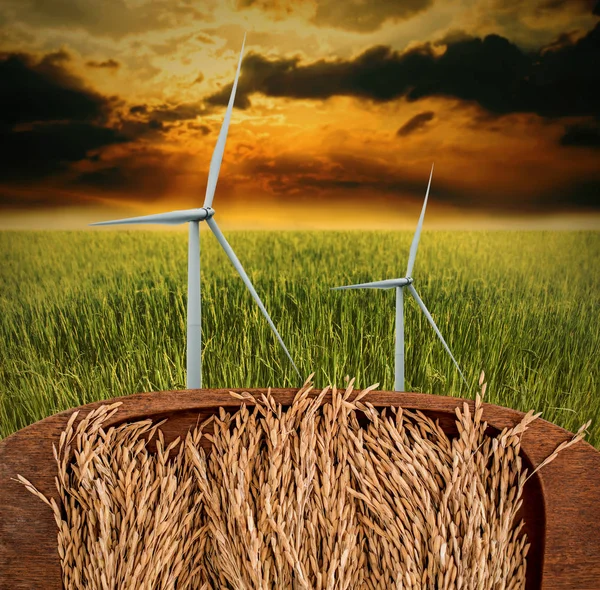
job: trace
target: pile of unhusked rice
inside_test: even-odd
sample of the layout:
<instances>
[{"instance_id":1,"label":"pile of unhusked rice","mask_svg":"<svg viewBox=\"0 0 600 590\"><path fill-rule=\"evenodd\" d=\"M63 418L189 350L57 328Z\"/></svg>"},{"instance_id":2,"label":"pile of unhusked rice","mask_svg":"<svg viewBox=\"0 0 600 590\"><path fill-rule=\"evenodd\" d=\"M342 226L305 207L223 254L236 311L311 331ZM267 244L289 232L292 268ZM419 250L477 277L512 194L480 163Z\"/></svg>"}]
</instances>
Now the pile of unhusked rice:
<instances>
[{"instance_id":1,"label":"pile of unhusked rice","mask_svg":"<svg viewBox=\"0 0 600 590\"><path fill-rule=\"evenodd\" d=\"M466 404L456 412L459 437L449 438L434 421L422 413L393 408L381 410L360 401L374 386L351 398L353 381L343 390L327 388L315 397L308 380L286 411L268 394L256 399L249 394L232 394L244 404L233 415L224 411L167 447L159 426L148 420L103 429L104 422L118 411L119 403L99 407L74 426L77 412L73 414L55 452L58 469L57 486L63 506L45 497L24 477L17 479L52 508L58 527L58 546L65 589L288 589L525 589L527 540L516 517L527 475L519 456L521 435L539 415L529 411L520 424L493 437L486 435L481 396L477 395L474 416ZM541 466L554 459L559 451L583 438L587 422L570 441L562 444ZM200 444L202 437L211 440L212 450L207 456ZM145 445L154 436L158 452L152 454ZM321 405L327 392L332 393L332 402ZM363 413L367 420L361 427L357 417Z\"/></svg>"}]
</instances>

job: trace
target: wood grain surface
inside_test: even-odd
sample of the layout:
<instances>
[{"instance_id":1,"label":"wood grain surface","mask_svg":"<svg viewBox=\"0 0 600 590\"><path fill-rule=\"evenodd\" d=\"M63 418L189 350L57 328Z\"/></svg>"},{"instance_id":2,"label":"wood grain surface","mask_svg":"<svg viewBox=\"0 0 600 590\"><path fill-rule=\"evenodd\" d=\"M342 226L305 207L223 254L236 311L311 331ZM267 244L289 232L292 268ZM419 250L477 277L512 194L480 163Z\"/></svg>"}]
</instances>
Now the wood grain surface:
<instances>
[{"instance_id":1,"label":"wood grain surface","mask_svg":"<svg viewBox=\"0 0 600 590\"><path fill-rule=\"evenodd\" d=\"M52 453L52 442L56 443L70 416L76 409L80 410L79 420L95 407L119 400L123 404L107 426L148 418L156 420L169 418L162 428L168 443L222 407L236 409L240 402L231 396L228 389L172 391L138 394L90 404L52 416L23 429L0 442L0 590L19 590L23 589L58 590L62 588L60 565L57 550L57 529L51 510L13 479L19 474L28 479L46 496L58 497L54 482L57 468ZM528 557L527 590L600 590L600 453L582 440L561 453L555 461L542 469L526 485L521 513L526 522L525 531L532 544ZM443 429L451 435L456 432L454 410L466 400L434 395L377 391L364 398L376 406L401 406L408 409L418 409L439 420ZM562 442L571 438L572 433L539 418L530 427L523 437L521 453L527 468L534 468ZM487 421L492 432L516 425L524 417L521 412L484 403L483 419ZM278 403L289 405L298 389L274 389L270 391ZM236 392L263 393L264 389L235 389ZM474 401L467 400L470 410L474 409Z\"/></svg>"}]
</instances>

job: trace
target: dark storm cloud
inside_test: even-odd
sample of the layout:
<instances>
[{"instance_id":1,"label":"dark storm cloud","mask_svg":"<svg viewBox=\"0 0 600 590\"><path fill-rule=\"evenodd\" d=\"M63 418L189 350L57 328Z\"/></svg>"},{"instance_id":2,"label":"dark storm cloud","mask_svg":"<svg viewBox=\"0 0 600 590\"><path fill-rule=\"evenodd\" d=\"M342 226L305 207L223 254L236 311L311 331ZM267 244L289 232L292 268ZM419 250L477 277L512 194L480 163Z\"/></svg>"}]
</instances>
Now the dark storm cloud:
<instances>
[{"instance_id":1,"label":"dark storm cloud","mask_svg":"<svg viewBox=\"0 0 600 590\"><path fill-rule=\"evenodd\" d=\"M101 69L117 69L120 67L120 63L113 59L109 59L100 62L92 60L85 63L89 67Z\"/></svg>"},{"instance_id":2,"label":"dark storm cloud","mask_svg":"<svg viewBox=\"0 0 600 590\"><path fill-rule=\"evenodd\" d=\"M377 194L386 194L390 196L401 196L410 195L417 200L422 200L425 195L430 170L426 166L420 175L415 175L414 171L403 170L391 164L387 165L376 160L342 154L332 154L330 159L334 172L327 176L319 174L306 174L299 182L303 188L320 189L324 190L337 188L341 190L342 196L351 190ZM438 202L443 202L467 207L472 206L478 208L483 205L495 207L499 196L495 194L493 190L487 195L487 201L484 205L475 194L464 189L457 189L441 177L435 178L432 187L432 194Z\"/></svg>"},{"instance_id":3,"label":"dark storm cloud","mask_svg":"<svg viewBox=\"0 0 600 590\"><path fill-rule=\"evenodd\" d=\"M64 164L64 175L36 183L38 176L33 174L25 178L26 182L1 182L5 178L0 178L0 212L9 210L40 209L73 206L98 206L100 196L103 203L111 199L117 201L124 198L129 201L136 198L145 203L162 198L169 194L173 179L181 170L181 159L157 149L144 147L108 157L100 153L88 158L96 170L89 170L89 164L85 172ZM58 157L53 163L55 172L57 163L63 164ZM64 157L65 162L71 155L66 153ZM15 156L15 163L20 164ZM22 170L26 167L21 163ZM87 134L93 130L87 129Z\"/></svg>"},{"instance_id":4,"label":"dark storm cloud","mask_svg":"<svg viewBox=\"0 0 600 590\"><path fill-rule=\"evenodd\" d=\"M3 54L0 59L0 81L3 89L0 95L0 138L3 148L3 156L0 160L0 181L18 182L41 179L66 170L70 164L87 158L89 153L106 146L127 141L127 137L120 131L105 125L111 106L111 100L87 88L82 81L71 74L68 69L70 58L66 52L58 51L37 59L25 54Z\"/></svg>"},{"instance_id":5,"label":"dark storm cloud","mask_svg":"<svg viewBox=\"0 0 600 590\"><path fill-rule=\"evenodd\" d=\"M148 111L148 107L145 105L132 105L129 110L131 114L146 114Z\"/></svg>"},{"instance_id":6,"label":"dark storm cloud","mask_svg":"<svg viewBox=\"0 0 600 590\"><path fill-rule=\"evenodd\" d=\"M373 194L384 194L390 196L396 195L403 196L407 194L412 195L416 200L424 197L427 185L427 180L421 181L401 176L398 171L388 170L386 179L373 177L368 179L350 180L341 178L337 179L313 177L306 176L298 180L298 186L302 188L304 194L310 194L310 190L340 190L340 197L345 200L352 191ZM442 184L438 183L435 190L436 200L459 206L466 206L473 205L477 208L488 207L493 208L498 204L490 199L483 204L475 200L473 195L464 190L457 190L446 183Z\"/></svg>"},{"instance_id":7,"label":"dark storm cloud","mask_svg":"<svg viewBox=\"0 0 600 590\"><path fill-rule=\"evenodd\" d=\"M81 81L69 74L63 64L68 61L68 56L62 52L48 55L37 61L27 54L0 54L0 81L2 88L0 95L0 121L7 125L31 122L64 120L89 121L100 119L108 108L108 100L100 95L84 87Z\"/></svg>"},{"instance_id":8,"label":"dark storm cloud","mask_svg":"<svg viewBox=\"0 0 600 590\"><path fill-rule=\"evenodd\" d=\"M14 210L19 211L26 208L31 209L46 209L58 207L64 207L75 206L80 207L97 203L87 199L82 195L74 194L57 189L49 190L35 190L24 193L20 190L16 190L10 187L4 187L0 186L0 211L4 211Z\"/></svg>"},{"instance_id":9,"label":"dark storm cloud","mask_svg":"<svg viewBox=\"0 0 600 590\"><path fill-rule=\"evenodd\" d=\"M141 104L132 106L126 116L118 113L122 106L115 98L107 98L86 87L85 83L69 71L70 55L60 50L37 59L25 54L3 54L0 60L0 81L2 88L0 95L0 135L5 155L0 161L0 181L21 184L28 181L44 179L71 171L73 164L86 160L96 166L101 149L116 144L135 141L140 138L158 137L180 121L194 120L207 109L196 103L166 104L155 107ZM159 190L163 184L150 169L138 175L134 171L136 166L129 166L129 172L105 169L82 176L81 184L96 184L100 186L119 186L128 189L145 177L156 179L149 190ZM149 168L159 168L161 159L157 158Z\"/></svg>"},{"instance_id":10,"label":"dark storm cloud","mask_svg":"<svg viewBox=\"0 0 600 590\"><path fill-rule=\"evenodd\" d=\"M37 60L27 54L3 54L0 59L0 78L3 90L0 94L0 121L3 125L0 133L4 154L0 162L0 179L6 181L17 181L42 178L65 170L69 164L84 159L90 151L127 140L119 132L103 125L109 110L110 101L85 87L82 81L72 75L68 70L69 55L63 51L49 54Z\"/></svg>"},{"instance_id":11,"label":"dark storm cloud","mask_svg":"<svg viewBox=\"0 0 600 590\"><path fill-rule=\"evenodd\" d=\"M562 10L566 8L580 12L598 14L598 7L599 5L598 0L542 0L537 4L536 9L540 12L544 12Z\"/></svg>"},{"instance_id":12,"label":"dark storm cloud","mask_svg":"<svg viewBox=\"0 0 600 590\"><path fill-rule=\"evenodd\" d=\"M373 195L385 196L389 199L405 199L408 195L416 203L421 203L426 191L429 172L428 164L424 166L417 174L413 168L400 168L392 163L388 164L377 159L333 153L318 160L314 158L288 155L281 155L273 157L248 156L242 165L242 174L255 178L274 195L297 202L325 198L345 204L366 201ZM526 214L543 212L548 213L570 209L600 209L600 181L597 177L564 183L552 189L534 189L527 195L513 194L503 186L498 186L492 180L484 186L474 184L457 186L451 175L442 176L434 174L430 198L438 204L445 204L471 211L476 210L497 213Z\"/></svg>"},{"instance_id":13,"label":"dark storm cloud","mask_svg":"<svg viewBox=\"0 0 600 590\"><path fill-rule=\"evenodd\" d=\"M566 146L600 148L600 124L578 125L569 126L560 141L561 145Z\"/></svg>"},{"instance_id":14,"label":"dark storm cloud","mask_svg":"<svg viewBox=\"0 0 600 590\"><path fill-rule=\"evenodd\" d=\"M130 162L120 162L117 166L112 166L81 174L72 183L76 187L92 188L105 193L126 192L131 195L142 193L144 201L162 198L168 191L170 184L169 174L154 165L138 164L134 165Z\"/></svg>"},{"instance_id":15,"label":"dark storm cloud","mask_svg":"<svg viewBox=\"0 0 600 590\"><path fill-rule=\"evenodd\" d=\"M134 189L139 188L135 180L131 174L127 174L122 167L116 166L111 166L94 171L84 173L79 175L75 181L75 184L91 187L109 190L120 189Z\"/></svg>"},{"instance_id":16,"label":"dark storm cloud","mask_svg":"<svg viewBox=\"0 0 600 590\"><path fill-rule=\"evenodd\" d=\"M566 209L576 209L576 208L600 210L600 179L596 177L581 180L562 187L558 187L540 196L539 202L540 208L551 209L563 208Z\"/></svg>"},{"instance_id":17,"label":"dark storm cloud","mask_svg":"<svg viewBox=\"0 0 600 590\"><path fill-rule=\"evenodd\" d=\"M210 128L207 125L194 123L189 122L188 124L187 122L187 128L199 131L203 136L207 135L211 132Z\"/></svg>"},{"instance_id":18,"label":"dark storm cloud","mask_svg":"<svg viewBox=\"0 0 600 590\"><path fill-rule=\"evenodd\" d=\"M182 173L182 165L190 155L168 153L158 148L138 145L130 151L109 159L100 161L94 170L87 170L71 176L67 183L75 191L79 191L96 196L102 194L105 199L137 199L146 203L168 196L173 185L173 179Z\"/></svg>"},{"instance_id":19,"label":"dark storm cloud","mask_svg":"<svg viewBox=\"0 0 600 590\"><path fill-rule=\"evenodd\" d=\"M249 79L247 80L248 84L242 88L240 88L240 84L242 84L242 80L240 79L236 93L235 102L235 107L238 109L244 110L250 107L251 103L249 99L249 94L256 92L261 92L268 95L268 92L263 92L259 89L259 85ZM206 102L208 105L217 106L227 106L232 88L232 84L229 84L214 94L207 97ZM255 54L250 54L245 58L243 63L253 58L260 57Z\"/></svg>"},{"instance_id":20,"label":"dark storm cloud","mask_svg":"<svg viewBox=\"0 0 600 590\"><path fill-rule=\"evenodd\" d=\"M115 130L84 122L71 122L67 123L55 123L37 124L26 130L3 130L0 134L0 141L4 147L4 153L0 161L0 181L26 181L40 179L67 170L70 164L85 159L90 152L111 144L124 142L128 139Z\"/></svg>"},{"instance_id":21,"label":"dark storm cloud","mask_svg":"<svg viewBox=\"0 0 600 590\"><path fill-rule=\"evenodd\" d=\"M413 117L398 129L397 134L399 136L407 136L416 131L421 129L425 127L429 121L433 120L435 116L434 112L430 111L426 111L418 114Z\"/></svg>"},{"instance_id":22,"label":"dark storm cloud","mask_svg":"<svg viewBox=\"0 0 600 590\"><path fill-rule=\"evenodd\" d=\"M424 167L422 177L415 176L414 171L403 170L392 164L387 164L375 159L334 153L323 159L306 158L301 156L281 155L273 157L253 156L247 157L242 165L242 173L261 180L273 194L296 199L309 199L326 194L327 198L346 200L350 197L362 198L366 195L376 194L391 197L403 197L410 195L417 199L422 199L425 194L429 171ZM502 198L491 190L486 194L487 201L483 204L474 192L457 189L441 179L434 180L436 200L458 205L479 207L484 206L497 207Z\"/></svg>"},{"instance_id":23,"label":"dark storm cloud","mask_svg":"<svg viewBox=\"0 0 600 590\"><path fill-rule=\"evenodd\" d=\"M195 102L191 103L182 103L172 106L168 105L162 106L153 109L148 113L155 119L165 122L171 122L196 119L197 117L206 113L206 109L201 105Z\"/></svg>"},{"instance_id":24,"label":"dark storm cloud","mask_svg":"<svg viewBox=\"0 0 600 590\"><path fill-rule=\"evenodd\" d=\"M163 122L155 119L151 119L148 123L148 125L151 129L158 130L164 130L165 128Z\"/></svg>"},{"instance_id":25,"label":"dark storm cloud","mask_svg":"<svg viewBox=\"0 0 600 590\"><path fill-rule=\"evenodd\" d=\"M130 118L121 119L120 130L129 137L135 138L166 132L183 122L188 122L187 128L191 129L190 124L194 125L197 118L207 112L207 108L197 103L182 103L175 105L165 104L153 107L145 104L132 105L129 109ZM209 131L207 126L198 123L197 129L205 136Z\"/></svg>"},{"instance_id":26,"label":"dark storm cloud","mask_svg":"<svg viewBox=\"0 0 600 590\"><path fill-rule=\"evenodd\" d=\"M130 140L133 141L143 138L152 141L153 139L160 140L162 133L170 130L173 125L167 125L160 121L153 119L143 118L142 120L130 118L121 118L117 127L119 133Z\"/></svg>"},{"instance_id":27,"label":"dark storm cloud","mask_svg":"<svg viewBox=\"0 0 600 590\"><path fill-rule=\"evenodd\" d=\"M38 58L25 54L0 54L0 140L4 154L0 161L0 209L47 207L84 202L87 195L95 193L141 195L146 199L161 198L167 193L178 166L168 162L170 155L158 151L137 148L135 140L157 138L181 121L195 121L199 114L206 112L206 107L195 103L163 104L155 107L139 103L123 113L124 102L116 97L106 97L88 87L85 82L71 73L71 58L66 51L58 51ZM126 149L105 154L105 148L128 142L132 144ZM114 67L110 62L88 63L91 67ZM206 134L210 129L199 126L197 133Z\"/></svg>"},{"instance_id":28,"label":"dark storm cloud","mask_svg":"<svg viewBox=\"0 0 600 590\"><path fill-rule=\"evenodd\" d=\"M191 103L182 103L175 105L163 105L156 107L150 107L147 105L134 105L129 110L130 113L136 115L145 115L152 119L165 123L169 123L188 120L193 120L207 112L207 108L198 103L195 102Z\"/></svg>"},{"instance_id":29,"label":"dark storm cloud","mask_svg":"<svg viewBox=\"0 0 600 590\"><path fill-rule=\"evenodd\" d=\"M250 93L261 93L268 96L320 100L339 95L351 96L384 103L404 96L410 101L436 96L450 97L477 103L495 116L516 112L530 112L546 117L600 115L600 69L592 65L600 62L600 23L592 31L574 43L555 50L532 54L526 53L506 39L497 35L459 40L448 44L443 55L437 55L429 44L401 53L384 46L374 46L352 60L319 61L307 64L301 64L299 58L270 60L258 54L249 54L244 61L236 103L239 108L248 108ZM210 104L226 104L231 88L231 83L207 99Z\"/></svg>"}]
</instances>

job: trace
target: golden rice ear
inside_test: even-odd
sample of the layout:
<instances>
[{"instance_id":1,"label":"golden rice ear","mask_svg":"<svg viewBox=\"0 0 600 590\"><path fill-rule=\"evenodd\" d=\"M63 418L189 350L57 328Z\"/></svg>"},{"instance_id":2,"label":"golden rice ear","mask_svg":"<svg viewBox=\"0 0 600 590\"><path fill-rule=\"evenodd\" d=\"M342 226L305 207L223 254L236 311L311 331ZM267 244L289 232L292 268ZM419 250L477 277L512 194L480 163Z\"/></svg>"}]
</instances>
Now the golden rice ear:
<instances>
[{"instance_id":1,"label":"golden rice ear","mask_svg":"<svg viewBox=\"0 0 600 590\"><path fill-rule=\"evenodd\" d=\"M100 590L106 587L156 588L169 578L181 590L212 587L269 588L367 587L368 580L375 580L374 588L392 588L400 578L411 589L434 587L440 579L454 580L460 571L466 588L478 586L484 580L490 588L501 576L510 578L514 589L524 589L528 547L523 520L517 519L528 474L519 457L520 436L539 415L529 411L518 424L494 437L485 436L479 395L474 413L467 403L456 409L458 436L451 439L424 411L377 407L361 400L378 385L371 385L349 403L337 388L324 388L316 397L308 398L308 385L285 411L269 393L258 397L255 412L248 411L249 394L232 394L240 409L221 410L168 445L158 422L142 421L102 430L113 409L100 409L91 419L77 424L78 437L63 436L81 462L71 466L67 457L57 452L57 487L62 506L44 496L26 479L17 475L17 481L51 507L58 529L58 549L65 588L76 588L85 576L90 590ZM537 468L547 465L563 450L584 438L589 421ZM158 438L158 453L150 453L144 438L149 432ZM201 430L212 420L217 425L213 434ZM361 426L356 410L364 412L369 422ZM202 438L213 443L210 453L201 447ZM83 464L87 475L82 479L76 472ZM355 382L349 379L346 393ZM329 393L333 401L323 403Z\"/></svg>"},{"instance_id":2,"label":"golden rice ear","mask_svg":"<svg viewBox=\"0 0 600 590\"><path fill-rule=\"evenodd\" d=\"M379 383L377 383L370 386L363 390L355 397L354 402L358 402L371 392L379 387Z\"/></svg>"},{"instance_id":3,"label":"golden rice ear","mask_svg":"<svg viewBox=\"0 0 600 590\"><path fill-rule=\"evenodd\" d=\"M302 388L304 389L305 388L311 385L312 385L312 380L315 374L315 372L312 372L305 381Z\"/></svg>"}]
</instances>

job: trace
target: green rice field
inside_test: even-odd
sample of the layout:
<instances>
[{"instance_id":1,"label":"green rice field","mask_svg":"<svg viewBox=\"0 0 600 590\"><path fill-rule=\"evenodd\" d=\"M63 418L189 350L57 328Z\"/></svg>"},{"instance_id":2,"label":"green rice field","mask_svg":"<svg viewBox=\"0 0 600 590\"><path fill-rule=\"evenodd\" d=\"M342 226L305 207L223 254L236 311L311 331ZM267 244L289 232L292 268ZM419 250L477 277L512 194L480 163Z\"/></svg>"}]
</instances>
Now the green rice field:
<instances>
[{"instance_id":1,"label":"green rice field","mask_svg":"<svg viewBox=\"0 0 600 590\"><path fill-rule=\"evenodd\" d=\"M406 390L474 398L480 372L484 369L488 383L486 401L523 410L543 411L542 417L574 432L586 419L593 419L589 441L600 449L600 232L437 232L424 229L414 271L415 285L458 361L471 387L465 386L444 349L410 295L405 295ZM93 401L139 392L184 388L187 279L187 232L99 231L72 232L0 232L0 438L58 411ZM355 376L358 388L379 382L381 389L394 389L394 291L331 292L332 286L404 276L412 232L225 232L304 376L315 372L314 385L344 384L344 375ZM202 231L203 387L297 387L300 381L238 275L212 235Z\"/></svg>"}]
</instances>

